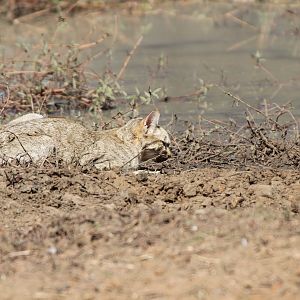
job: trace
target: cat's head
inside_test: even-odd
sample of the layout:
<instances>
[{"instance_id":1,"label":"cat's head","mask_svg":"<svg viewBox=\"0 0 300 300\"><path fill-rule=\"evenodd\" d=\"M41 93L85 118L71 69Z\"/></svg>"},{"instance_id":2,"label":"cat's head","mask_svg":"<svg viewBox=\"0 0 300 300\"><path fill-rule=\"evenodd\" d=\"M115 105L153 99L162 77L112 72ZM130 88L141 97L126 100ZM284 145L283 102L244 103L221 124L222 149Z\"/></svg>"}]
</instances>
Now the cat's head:
<instances>
[{"instance_id":1,"label":"cat's head","mask_svg":"<svg viewBox=\"0 0 300 300\"><path fill-rule=\"evenodd\" d=\"M166 130L158 125L160 116L160 113L157 111L153 111L147 116L143 119L139 121L138 128L138 136L140 140L142 147L140 158L141 161L145 161L153 158L166 159L171 156L171 152L169 147L171 142L169 135Z\"/></svg>"}]
</instances>

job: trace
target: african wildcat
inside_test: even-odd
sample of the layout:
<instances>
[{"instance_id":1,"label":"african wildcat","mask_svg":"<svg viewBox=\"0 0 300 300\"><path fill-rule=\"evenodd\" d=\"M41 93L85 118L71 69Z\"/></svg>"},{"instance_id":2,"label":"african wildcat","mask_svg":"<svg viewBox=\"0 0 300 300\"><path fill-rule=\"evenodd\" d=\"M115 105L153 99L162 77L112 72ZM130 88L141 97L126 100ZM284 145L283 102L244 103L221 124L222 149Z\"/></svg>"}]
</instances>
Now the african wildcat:
<instances>
[{"instance_id":1,"label":"african wildcat","mask_svg":"<svg viewBox=\"0 0 300 300\"><path fill-rule=\"evenodd\" d=\"M161 155L166 157L170 155L169 145L170 141L168 133L158 125L159 117L159 112L153 111L148 116L143 119L139 118L131 120L123 127L109 130L99 131L93 131L89 130L80 124L63 118L46 118L37 114L25 115L10 122L1 128L0 133L0 164L10 163L14 162L22 164L26 163L43 163L46 159L54 154L60 160L66 163L78 163L81 165L92 165L101 170L119 167L124 167L127 169L136 169L141 162L155 157Z\"/></svg>"}]
</instances>

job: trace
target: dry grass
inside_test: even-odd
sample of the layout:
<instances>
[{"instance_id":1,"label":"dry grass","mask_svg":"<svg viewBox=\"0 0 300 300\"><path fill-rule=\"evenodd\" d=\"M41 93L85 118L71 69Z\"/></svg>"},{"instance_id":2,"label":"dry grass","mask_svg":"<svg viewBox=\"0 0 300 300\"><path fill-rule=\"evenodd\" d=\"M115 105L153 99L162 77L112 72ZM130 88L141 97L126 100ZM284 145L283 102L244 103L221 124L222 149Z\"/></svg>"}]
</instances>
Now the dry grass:
<instances>
[{"instance_id":1,"label":"dry grass","mask_svg":"<svg viewBox=\"0 0 300 300\"><path fill-rule=\"evenodd\" d=\"M201 117L198 123L186 123L186 130L180 134L174 132L173 137L173 150L174 156L167 161L158 163L151 161L144 164L145 169L160 170L167 173L171 173L184 170L196 169L209 166L220 167L229 167L239 169L244 169L255 167L272 169L283 168L287 168L298 169L300 164L299 124L292 112L292 108L290 104L282 106L265 102L264 106L261 110L252 106L242 99L229 92L224 90L225 94L233 99L236 104L241 105L245 108L244 114L242 118L238 120L229 119L228 121L210 120ZM175 117L170 127L176 126L177 119Z\"/></svg>"}]
</instances>

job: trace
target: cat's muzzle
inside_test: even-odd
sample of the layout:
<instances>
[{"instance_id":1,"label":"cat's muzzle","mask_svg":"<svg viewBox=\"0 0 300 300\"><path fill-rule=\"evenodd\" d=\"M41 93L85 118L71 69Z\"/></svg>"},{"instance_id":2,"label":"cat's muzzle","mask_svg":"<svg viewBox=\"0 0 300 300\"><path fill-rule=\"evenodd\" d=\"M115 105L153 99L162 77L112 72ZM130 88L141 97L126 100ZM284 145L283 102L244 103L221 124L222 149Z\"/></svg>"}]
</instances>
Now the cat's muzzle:
<instances>
[{"instance_id":1,"label":"cat's muzzle","mask_svg":"<svg viewBox=\"0 0 300 300\"><path fill-rule=\"evenodd\" d=\"M172 154L169 147L167 146L163 146L165 147L157 148L152 148L145 149L141 152L141 156L140 157L141 161L146 161L151 159L156 162L161 162L167 160Z\"/></svg>"},{"instance_id":2,"label":"cat's muzzle","mask_svg":"<svg viewBox=\"0 0 300 300\"><path fill-rule=\"evenodd\" d=\"M161 152L156 158L155 161L158 162L162 162L166 160L172 156L173 155L169 147L168 147L163 150Z\"/></svg>"}]
</instances>

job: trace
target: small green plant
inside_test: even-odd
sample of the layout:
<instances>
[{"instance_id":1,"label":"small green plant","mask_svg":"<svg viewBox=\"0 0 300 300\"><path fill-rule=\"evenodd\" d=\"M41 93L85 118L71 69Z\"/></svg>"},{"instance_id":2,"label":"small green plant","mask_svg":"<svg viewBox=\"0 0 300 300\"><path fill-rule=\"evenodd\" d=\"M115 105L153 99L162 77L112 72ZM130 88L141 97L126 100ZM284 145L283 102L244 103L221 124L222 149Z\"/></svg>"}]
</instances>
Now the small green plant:
<instances>
[{"instance_id":1,"label":"small green plant","mask_svg":"<svg viewBox=\"0 0 300 300\"><path fill-rule=\"evenodd\" d=\"M127 99L131 100L132 102L137 103L149 104L153 101L161 99L161 94L163 90L162 88L156 88L153 92L150 87L149 87L148 91L145 91L141 92L137 87L135 90L136 93L133 95L127 97Z\"/></svg>"},{"instance_id":2,"label":"small green plant","mask_svg":"<svg viewBox=\"0 0 300 300\"><path fill-rule=\"evenodd\" d=\"M91 93L92 100L92 104L89 110L92 111L96 111L100 109L106 109L113 108L115 105L115 101L120 97L127 98L127 94L124 89L122 89L118 82L106 75L103 79L99 79L98 85L97 86Z\"/></svg>"}]
</instances>

